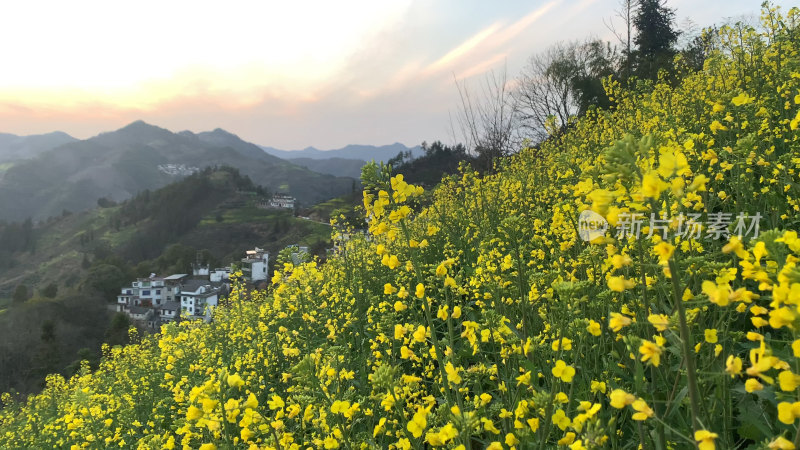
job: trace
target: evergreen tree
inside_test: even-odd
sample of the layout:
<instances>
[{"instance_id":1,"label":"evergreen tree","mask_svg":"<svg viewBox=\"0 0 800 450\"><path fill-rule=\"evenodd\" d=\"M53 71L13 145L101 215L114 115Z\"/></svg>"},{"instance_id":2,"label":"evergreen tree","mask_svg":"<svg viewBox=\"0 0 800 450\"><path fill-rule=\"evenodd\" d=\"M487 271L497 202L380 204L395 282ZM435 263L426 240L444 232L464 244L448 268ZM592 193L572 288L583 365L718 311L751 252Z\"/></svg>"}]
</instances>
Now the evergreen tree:
<instances>
[{"instance_id":1,"label":"evergreen tree","mask_svg":"<svg viewBox=\"0 0 800 450\"><path fill-rule=\"evenodd\" d=\"M57 294L58 290L57 284L53 283L49 283L41 292L42 296L49 298L55 298Z\"/></svg>"},{"instance_id":2,"label":"evergreen tree","mask_svg":"<svg viewBox=\"0 0 800 450\"><path fill-rule=\"evenodd\" d=\"M634 21L636 32L634 39L635 49L632 56L635 64L635 72L639 77L647 79L656 79L660 69L668 69L672 67L672 60L676 53L675 45L680 32L674 28L675 11L667 7L664 0L640 0Z\"/></svg>"},{"instance_id":3,"label":"evergreen tree","mask_svg":"<svg viewBox=\"0 0 800 450\"><path fill-rule=\"evenodd\" d=\"M13 301L16 303L24 303L28 298L28 288L23 284L19 284L16 288L13 294Z\"/></svg>"},{"instance_id":4,"label":"evergreen tree","mask_svg":"<svg viewBox=\"0 0 800 450\"><path fill-rule=\"evenodd\" d=\"M60 360L62 355L59 350L59 343L56 336L56 323L48 319L43 322L41 328L41 339L33 358L31 371L30 375L41 379L48 374L57 372L61 366Z\"/></svg>"},{"instance_id":5,"label":"evergreen tree","mask_svg":"<svg viewBox=\"0 0 800 450\"><path fill-rule=\"evenodd\" d=\"M128 343L128 331L131 325L132 324L128 315L124 313L116 313L113 317L109 326L105 334L105 341L110 345L124 345Z\"/></svg>"}]
</instances>

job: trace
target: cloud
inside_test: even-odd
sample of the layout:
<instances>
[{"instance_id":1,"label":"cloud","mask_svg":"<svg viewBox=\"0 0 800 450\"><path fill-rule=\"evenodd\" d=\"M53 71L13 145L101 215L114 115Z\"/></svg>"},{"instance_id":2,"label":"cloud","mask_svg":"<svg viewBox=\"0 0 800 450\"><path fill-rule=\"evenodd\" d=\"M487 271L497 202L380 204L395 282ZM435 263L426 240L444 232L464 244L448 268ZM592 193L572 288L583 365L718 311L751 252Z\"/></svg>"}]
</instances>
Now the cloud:
<instances>
[{"instance_id":1,"label":"cloud","mask_svg":"<svg viewBox=\"0 0 800 450\"><path fill-rule=\"evenodd\" d=\"M499 53L481 62L472 65L464 71L454 74L457 79L464 79L473 77L473 76L485 74L500 66L502 66L505 62L508 55L507 53Z\"/></svg>"},{"instance_id":2,"label":"cloud","mask_svg":"<svg viewBox=\"0 0 800 450\"><path fill-rule=\"evenodd\" d=\"M450 78L454 72L458 78L466 78L487 72L501 63L509 54L509 43L533 25L553 8L559 1L555 0L547 3L537 8L515 21L508 24L503 21L494 23L467 39L423 70L423 76L435 75L445 71Z\"/></svg>"},{"instance_id":3,"label":"cloud","mask_svg":"<svg viewBox=\"0 0 800 450\"><path fill-rule=\"evenodd\" d=\"M377 2L373 0L343 0L339 2L290 2L233 0L224 7L200 0L117 2L87 0L77 3L30 1L9 3L0 32L0 42L20 42L4 50L4 66L0 76L0 130L21 134L63 130L82 138L141 119L175 130L189 129L197 131L222 127L256 143L286 148L335 147L350 143L382 143L400 141L410 144L447 137L448 112L459 105L453 78L469 79L494 69L506 69L511 79L530 56L556 41L578 39L605 30L601 18L612 16L616 3L610 0L545 0L493 3L471 0ZM701 1L675 0L681 16L696 12L699 25L706 25L715 12ZM756 10L740 0L730 7L738 10Z\"/></svg>"},{"instance_id":4,"label":"cloud","mask_svg":"<svg viewBox=\"0 0 800 450\"><path fill-rule=\"evenodd\" d=\"M458 62L466 57L485 40L497 32L501 25L500 23L495 23L471 37L455 48L450 51L425 69L427 73L434 73L451 67L454 63Z\"/></svg>"},{"instance_id":5,"label":"cloud","mask_svg":"<svg viewBox=\"0 0 800 450\"><path fill-rule=\"evenodd\" d=\"M561 1L555 0L547 3L540 7L535 9L515 22L513 23L496 36L495 41L495 45L499 45L504 44L516 37L530 27Z\"/></svg>"},{"instance_id":6,"label":"cloud","mask_svg":"<svg viewBox=\"0 0 800 450\"><path fill-rule=\"evenodd\" d=\"M28 62L8 65L11 69L0 75L0 116L17 124L28 122L30 131L50 131L55 123L80 124L81 131L96 120L98 132L116 119L119 125L141 118L161 121L166 126L192 128L192 121L202 117L208 128L216 127L214 114L222 118L237 117L242 123L281 122L284 129L304 129L309 123L319 129L339 123L346 117L377 125L377 116L425 129L429 127L397 115L423 109L434 115L446 111L453 93L452 76L470 77L501 63L509 55L505 46L552 7L549 3L510 22L500 7L495 14L452 29L439 29L441 17L426 3L397 2L385 7L368 0L359 0L319 6L318 14L307 15L304 7L280 3L236 1L224 11L204 4L171 4L159 8L145 0L143 4L126 12L102 2L81 5L73 9L56 5L59 21L47 19L32 31L21 25L6 27L0 37L18 33L30 39L9 54L9 62ZM42 5L19 6L7 11L19 25L34 20ZM248 132L262 141L297 142L309 138L303 135L274 137L253 129ZM435 43L442 32L456 38L470 32L449 49ZM356 126L354 136L378 136ZM130 23L137 22L150 24L146 34ZM425 17L439 17L418 30ZM304 125L288 126L290 121L299 121ZM448 17L451 11L438 12Z\"/></svg>"}]
</instances>

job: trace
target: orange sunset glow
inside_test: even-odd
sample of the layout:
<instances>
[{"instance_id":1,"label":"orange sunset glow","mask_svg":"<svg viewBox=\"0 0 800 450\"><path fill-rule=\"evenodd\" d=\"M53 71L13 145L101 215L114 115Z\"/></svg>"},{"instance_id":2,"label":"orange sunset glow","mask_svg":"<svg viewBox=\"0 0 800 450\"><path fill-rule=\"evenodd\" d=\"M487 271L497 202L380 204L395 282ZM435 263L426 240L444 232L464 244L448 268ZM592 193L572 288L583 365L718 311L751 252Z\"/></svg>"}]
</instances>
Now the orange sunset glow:
<instances>
[{"instance_id":1,"label":"orange sunset glow","mask_svg":"<svg viewBox=\"0 0 800 450\"><path fill-rule=\"evenodd\" d=\"M402 141L411 144L447 136L450 126L448 116L458 100L453 80L478 77L492 70L519 71L529 56L555 42L592 34L608 39L610 33L597 18L612 14L616 2L596 0L552 1L510 2L492 9L478 3L393 1L291 2L236 1L224 3L176 1L107 2L101 1L61 2L39 1L7 3L1 7L5 25L0 30L3 64L0 74L0 131L23 135L62 130L82 139L140 118L173 129L205 130L221 126L256 142L292 149L312 145L326 148L354 142L379 143ZM719 20L718 8L676 0L675 5L680 14L692 14L693 20ZM725 3L729 15L752 11L747 2Z\"/></svg>"}]
</instances>

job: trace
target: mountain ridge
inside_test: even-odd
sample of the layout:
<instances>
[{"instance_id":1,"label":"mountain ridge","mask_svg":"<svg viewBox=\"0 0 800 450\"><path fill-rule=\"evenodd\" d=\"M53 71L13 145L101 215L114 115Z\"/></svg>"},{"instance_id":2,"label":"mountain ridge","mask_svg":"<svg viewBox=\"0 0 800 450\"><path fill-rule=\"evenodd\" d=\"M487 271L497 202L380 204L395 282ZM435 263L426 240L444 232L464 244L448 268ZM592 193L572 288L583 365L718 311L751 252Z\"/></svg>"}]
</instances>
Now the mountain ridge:
<instances>
[{"instance_id":1,"label":"mountain ridge","mask_svg":"<svg viewBox=\"0 0 800 450\"><path fill-rule=\"evenodd\" d=\"M0 163L6 163L18 160L28 159L37 156L42 153L64 144L78 140L63 131L55 131L50 133L27 135L23 136L9 133L0 133Z\"/></svg>"},{"instance_id":2,"label":"mountain ridge","mask_svg":"<svg viewBox=\"0 0 800 450\"><path fill-rule=\"evenodd\" d=\"M142 191L156 189L177 180L180 175L170 174L164 167L170 165L184 167L189 172L212 166L232 166L257 183L274 192L282 192L295 196L300 204L311 204L351 192L357 182L352 179L318 173L268 154L255 145L244 141L234 134L218 128L213 131L197 133L186 132L174 133L166 129L138 120L117 130L101 133L88 139L71 141L41 153L35 157L17 161L5 170L0 179L0 220L22 220L29 216L38 219L59 215L65 210L76 212L92 208L101 197L119 201L127 199Z\"/></svg>"},{"instance_id":3,"label":"mountain ridge","mask_svg":"<svg viewBox=\"0 0 800 450\"><path fill-rule=\"evenodd\" d=\"M381 161L386 162L401 152L411 151L414 157L422 156L424 152L420 146L408 147L398 142L392 144L376 146L374 145L352 144L336 149L322 150L316 148L312 146L299 150L283 150L267 146L258 146L264 151L272 155L285 159L307 158L314 159L321 159L336 158L368 161L373 159L377 161Z\"/></svg>"}]
</instances>

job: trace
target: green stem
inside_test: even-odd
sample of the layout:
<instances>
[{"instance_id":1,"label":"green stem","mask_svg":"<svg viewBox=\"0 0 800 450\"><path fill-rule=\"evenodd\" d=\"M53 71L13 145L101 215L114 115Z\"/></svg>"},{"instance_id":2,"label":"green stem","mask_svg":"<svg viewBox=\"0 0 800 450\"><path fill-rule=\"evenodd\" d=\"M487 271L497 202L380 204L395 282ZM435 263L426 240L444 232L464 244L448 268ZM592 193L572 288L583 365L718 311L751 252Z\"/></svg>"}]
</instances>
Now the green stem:
<instances>
[{"instance_id":1,"label":"green stem","mask_svg":"<svg viewBox=\"0 0 800 450\"><path fill-rule=\"evenodd\" d=\"M447 379L444 362L444 352L442 351L441 344L436 333L430 309L431 306L427 299L427 295L422 297L421 302L425 318L429 329L436 354L435 358L438 364L444 392L446 396L449 409L454 405ZM418 283L423 283L424 279L420 271L420 265L413 250L410 255ZM409 230L405 222L401 220L400 223L406 242L407 246L411 239ZM455 396L458 396L457 391Z\"/></svg>"},{"instance_id":2,"label":"green stem","mask_svg":"<svg viewBox=\"0 0 800 450\"><path fill-rule=\"evenodd\" d=\"M646 319L652 313L649 302L647 291L646 266L644 256L644 251L641 244L641 240L637 240L638 248L641 260L641 279L643 303L645 310ZM656 427L657 436L656 447L658 450L662 450L666 449L666 440L663 426L659 424ZM656 377L656 368L651 365L650 368L650 382L654 384ZM655 401L653 402L654 412L657 417L660 413L660 409L659 402ZM656 401L655 392L652 399Z\"/></svg>"},{"instance_id":3,"label":"green stem","mask_svg":"<svg viewBox=\"0 0 800 450\"><path fill-rule=\"evenodd\" d=\"M696 432L701 429L699 418L699 396L696 375L696 369L692 342L686 319L686 313L681 296L680 285L678 278L678 270L674 259L670 259L669 264L670 272L673 285L673 290L674 300L677 306L679 314L680 332L683 349L686 361L688 386L693 430Z\"/></svg>"}]
</instances>

